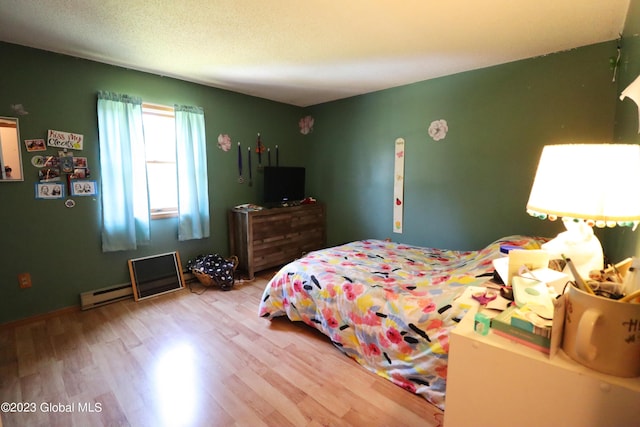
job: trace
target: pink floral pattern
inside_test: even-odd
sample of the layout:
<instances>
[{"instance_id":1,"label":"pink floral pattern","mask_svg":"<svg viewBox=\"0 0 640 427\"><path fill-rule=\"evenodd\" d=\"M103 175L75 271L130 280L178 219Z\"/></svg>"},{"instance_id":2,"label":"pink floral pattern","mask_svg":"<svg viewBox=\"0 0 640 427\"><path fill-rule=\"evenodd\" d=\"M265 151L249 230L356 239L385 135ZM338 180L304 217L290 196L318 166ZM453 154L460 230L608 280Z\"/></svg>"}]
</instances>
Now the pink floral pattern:
<instances>
[{"instance_id":1,"label":"pink floral pattern","mask_svg":"<svg viewBox=\"0 0 640 427\"><path fill-rule=\"evenodd\" d=\"M369 370L420 396L444 410L449 340L449 333L465 313L465 309L455 304L455 298L469 285L481 285L486 279L477 275L493 271L492 260L500 255L500 245L507 244L525 247L539 247L543 239L512 236L497 241L479 251L455 251L420 247L376 240L359 241L310 253L306 256L283 267L266 286L259 309L260 316L270 318L287 315L292 321L302 321L326 334L337 348Z\"/></svg>"},{"instance_id":2,"label":"pink floral pattern","mask_svg":"<svg viewBox=\"0 0 640 427\"><path fill-rule=\"evenodd\" d=\"M221 150L226 152L230 150L231 146L231 139L229 135L225 134L220 134L217 139L218 143L218 148L222 149Z\"/></svg>"},{"instance_id":3,"label":"pink floral pattern","mask_svg":"<svg viewBox=\"0 0 640 427\"><path fill-rule=\"evenodd\" d=\"M431 123L428 130L430 137L436 141L439 141L445 138L448 131L448 125L446 120L440 119L441 120L436 120Z\"/></svg>"}]
</instances>

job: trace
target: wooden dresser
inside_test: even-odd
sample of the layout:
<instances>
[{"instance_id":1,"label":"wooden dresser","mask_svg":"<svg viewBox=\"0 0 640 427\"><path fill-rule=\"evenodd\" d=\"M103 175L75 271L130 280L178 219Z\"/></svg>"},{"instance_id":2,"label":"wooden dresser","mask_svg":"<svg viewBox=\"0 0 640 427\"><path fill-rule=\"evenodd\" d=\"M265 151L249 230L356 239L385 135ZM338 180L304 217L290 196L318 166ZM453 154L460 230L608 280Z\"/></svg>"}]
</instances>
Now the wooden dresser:
<instances>
[{"instance_id":1,"label":"wooden dresser","mask_svg":"<svg viewBox=\"0 0 640 427\"><path fill-rule=\"evenodd\" d=\"M326 229L325 208L323 204L315 203L313 204L258 210L251 210L235 208L229 211L229 227L230 253L237 256L239 260L239 268L247 272L251 280L254 276L255 272L285 264L300 257L306 253L326 246Z\"/></svg>"}]
</instances>

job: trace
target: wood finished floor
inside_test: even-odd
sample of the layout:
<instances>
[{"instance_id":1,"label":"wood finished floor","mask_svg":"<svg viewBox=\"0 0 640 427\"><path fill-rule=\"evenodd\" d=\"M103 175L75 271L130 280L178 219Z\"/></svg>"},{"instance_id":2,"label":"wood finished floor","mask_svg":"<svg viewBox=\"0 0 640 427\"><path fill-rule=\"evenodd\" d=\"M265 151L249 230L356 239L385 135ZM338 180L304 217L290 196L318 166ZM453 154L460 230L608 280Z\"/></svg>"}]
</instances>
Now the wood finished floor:
<instances>
[{"instance_id":1,"label":"wood finished floor","mask_svg":"<svg viewBox=\"0 0 640 427\"><path fill-rule=\"evenodd\" d=\"M369 372L341 353L322 335L307 327L284 318L270 321L257 317L257 309L262 292L270 276L267 272L252 282L239 283L229 293L210 288L200 296L185 290L138 302L129 300L86 311L60 314L48 319L0 327L0 402L35 404L35 413L1 413L0 427L27 426L407 426L441 426L444 413L422 399ZM203 289L196 283L193 290Z\"/></svg>"}]
</instances>

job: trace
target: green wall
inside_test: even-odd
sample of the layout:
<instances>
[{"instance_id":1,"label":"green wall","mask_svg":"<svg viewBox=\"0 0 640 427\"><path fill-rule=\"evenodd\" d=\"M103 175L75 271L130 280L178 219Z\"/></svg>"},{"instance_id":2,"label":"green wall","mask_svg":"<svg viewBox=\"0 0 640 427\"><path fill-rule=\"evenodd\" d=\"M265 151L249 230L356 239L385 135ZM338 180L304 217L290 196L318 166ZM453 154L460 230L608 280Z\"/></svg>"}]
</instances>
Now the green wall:
<instances>
[{"instance_id":1,"label":"green wall","mask_svg":"<svg viewBox=\"0 0 640 427\"><path fill-rule=\"evenodd\" d=\"M127 259L176 250L180 252L183 263L200 253L228 253L227 209L237 204L260 201L260 177L254 166L255 186L237 184L237 146L225 153L216 147L219 133L229 133L234 143L255 144L257 132L261 132L264 145L272 147L279 144L281 165L305 165L300 142L302 135L297 131L300 108L177 80L13 45L0 42L0 116L16 116L10 106L21 102L29 115L19 116L21 139L46 138L47 130L52 129L83 134L85 148L80 155L87 157L93 178L100 180L96 103L99 89L141 96L144 101L168 105L176 103L204 107L206 121L211 219L211 238L178 243L176 219L153 220L151 232L152 244L135 251L102 254L100 236L100 198L76 197L76 207L67 209L63 200L34 200L34 185L37 180L37 170L29 161L34 154L22 150L25 179L23 183L0 183L0 226L2 241L0 263L0 323L79 304L79 293L129 281ZM24 272L31 273L33 285L30 289L19 289L17 275ZM57 149L50 148L47 152L57 153Z\"/></svg>"},{"instance_id":2,"label":"green wall","mask_svg":"<svg viewBox=\"0 0 640 427\"><path fill-rule=\"evenodd\" d=\"M526 214L525 207L542 147L547 144L589 141L612 142L617 89L608 60L616 51L615 41L423 82L315 106L307 110L315 119L314 131L309 136L309 150L313 157L310 179L315 195L327 203L330 227L328 231L329 242L334 243L363 238L388 238L407 243L464 250L481 248L499 237L514 234L531 234L552 236L561 231L561 225L535 219ZM392 233L394 142L399 136L406 140L404 234ZM449 131L445 139L437 142L426 133L430 123L438 119L447 119Z\"/></svg>"},{"instance_id":3,"label":"green wall","mask_svg":"<svg viewBox=\"0 0 640 427\"><path fill-rule=\"evenodd\" d=\"M617 96L621 93L628 85L640 75L640 0L631 0L621 44L621 53L619 70L617 81ZM612 261L616 262L630 256L640 256L640 230L633 231L628 228L616 228L611 230L607 230L603 239L603 244L611 257ZM634 144L640 143L640 137L638 133L638 106L628 98L616 101L615 134L615 142ZM629 188L629 197L640 197L640 188Z\"/></svg>"},{"instance_id":4,"label":"green wall","mask_svg":"<svg viewBox=\"0 0 640 427\"><path fill-rule=\"evenodd\" d=\"M550 143L612 140L618 90L609 67L609 58L615 54L615 41L555 54L450 76L306 108L300 108L172 79L31 49L0 43L0 56L16 67L0 67L0 116L14 116L10 104L22 103L30 114L20 117L21 139L45 138L48 128L83 134L92 177L100 180L95 93L100 89L138 95L150 103L199 105L205 109L212 216L212 238L178 243L175 219L152 221L152 245L135 251L103 254L100 249L100 199L76 198L76 208L66 209L62 201L33 200L33 188L38 171L30 164L31 153L23 152L25 183L0 183L0 227L4 241L0 263L0 323L78 304L78 293L128 281L127 259L179 249L184 262L198 253L228 252L226 210L237 203L260 202L259 172L254 187L237 184L235 149L226 154L216 147L218 133L229 133L235 142L255 144L256 132L261 132L266 146L280 145L281 164L307 166L307 193L328 204L328 243L333 244L361 238L388 238L407 243L457 249L476 249L506 234L556 235L561 225L534 219L527 215L524 208L542 146ZM394 142L400 136L406 141L404 234L392 234ZM436 143L427 134L428 125L436 119L447 119L449 131L445 139ZM305 136L298 133L297 119L309 113L316 119L313 132ZM30 271L34 280L32 289L18 289L17 274Z\"/></svg>"}]
</instances>

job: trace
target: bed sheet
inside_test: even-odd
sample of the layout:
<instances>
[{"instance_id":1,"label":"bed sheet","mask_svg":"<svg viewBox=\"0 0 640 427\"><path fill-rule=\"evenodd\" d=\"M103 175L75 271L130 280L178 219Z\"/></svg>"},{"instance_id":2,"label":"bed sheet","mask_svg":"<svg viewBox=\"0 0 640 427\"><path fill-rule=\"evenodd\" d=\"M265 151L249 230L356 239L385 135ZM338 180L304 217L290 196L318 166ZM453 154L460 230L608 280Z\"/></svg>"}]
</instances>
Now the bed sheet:
<instances>
[{"instance_id":1,"label":"bed sheet","mask_svg":"<svg viewBox=\"0 0 640 427\"><path fill-rule=\"evenodd\" d=\"M449 342L449 333L466 313L466 309L455 303L455 299L470 285L479 286L488 279L486 275L493 271L492 260L500 255L500 246L505 244L537 249L543 239L523 236L511 236L497 240L480 251L457 251L422 247L377 240L363 240L313 252L283 267L266 286L259 308L259 315L266 318L286 316L293 321L301 321L319 330L331 339L336 347L371 371L418 395L444 410Z\"/></svg>"}]
</instances>

